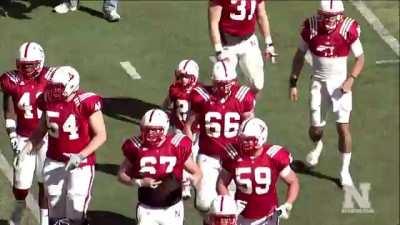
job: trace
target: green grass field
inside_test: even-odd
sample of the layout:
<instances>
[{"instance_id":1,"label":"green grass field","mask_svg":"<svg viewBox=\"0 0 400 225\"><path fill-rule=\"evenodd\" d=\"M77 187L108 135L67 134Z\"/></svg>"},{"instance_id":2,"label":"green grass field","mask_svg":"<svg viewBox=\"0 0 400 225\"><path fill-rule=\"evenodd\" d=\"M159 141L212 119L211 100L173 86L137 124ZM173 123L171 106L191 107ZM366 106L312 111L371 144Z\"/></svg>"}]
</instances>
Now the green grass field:
<instances>
[{"instance_id":1,"label":"green grass field","mask_svg":"<svg viewBox=\"0 0 400 225\"><path fill-rule=\"evenodd\" d=\"M81 73L81 89L93 91L104 97L108 141L98 152L98 164L91 208L91 216L94 225L134 225L136 191L117 183L115 175L122 157L120 146L124 138L138 132L137 122L146 110L161 104L171 81L175 67L179 61L185 58L192 58L200 64L202 80L208 83L208 75L212 64L208 58L213 52L208 39L207 22L207 2L153 1L131 2L120 2L121 22L110 24L101 19L102 2L83 2L80 11L65 15L56 15L51 12L52 3L41 4L31 12L25 8L24 3L15 3L15 11L7 18L0 18L0 26L2 30L0 46L0 69L5 70L14 68L16 51L20 44L26 41L36 41L45 48L47 65L72 65ZM376 60L399 59L381 39L354 7L346 3L346 14L356 19L361 24L366 61L365 69L354 87L354 108L352 122L354 149L351 170L354 182L371 183L370 202L375 214L342 214L343 192L335 183L339 175L340 161L337 152L337 137L332 122L327 128L324 151L319 165L312 174L300 174L301 192L292 212L291 218L281 224L289 225L397 225L399 221L399 64L375 65ZM266 86L256 108L257 115L268 122L270 130L269 142L283 145L290 149L295 159L303 160L311 147L308 137L308 80L309 66L305 68L303 78L300 82L300 100L295 103L288 102L287 85L292 57L297 47L301 20L317 11L318 3L314 1L271 1L266 4L272 28L274 43L279 54L277 65L266 64ZM374 2L369 5L397 39L399 35L398 5L386 2ZM0 225L5 225L12 207L13 199L10 184L0 172ZM190 199L186 204L185 216L187 224L201 224L200 218ZM120 66L121 61L130 61L142 76L141 80L131 80ZM11 163L11 154L5 129L0 129L0 148ZM28 215L23 225L36 225L32 215ZM279 187L282 198L285 193L285 186L281 183Z\"/></svg>"}]
</instances>

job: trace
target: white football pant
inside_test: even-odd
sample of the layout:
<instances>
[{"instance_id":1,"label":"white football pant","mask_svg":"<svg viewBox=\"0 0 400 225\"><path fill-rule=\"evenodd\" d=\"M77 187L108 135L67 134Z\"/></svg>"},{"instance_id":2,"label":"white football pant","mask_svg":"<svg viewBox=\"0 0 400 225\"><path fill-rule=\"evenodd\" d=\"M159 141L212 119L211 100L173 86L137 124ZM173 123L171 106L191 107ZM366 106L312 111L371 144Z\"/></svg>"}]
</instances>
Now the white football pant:
<instances>
[{"instance_id":1,"label":"white football pant","mask_svg":"<svg viewBox=\"0 0 400 225\"><path fill-rule=\"evenodd\" d=\"M269 216L259 219L247 219L240 215L238 217L237 225L279 225L279 219L277 216L273 216L267 217Z\"/></svg>"},{"instance_id":2,"label":"white football pant","mask_svg":"<svg viewBox=\"0 0 400 225\"><path fill-rule=\"evenodd\" d=\"M46 159L43 170L44 184L49 204L49 218L67 218L73 220L78 220L82 219L88 208L91 197L91 191L94 179L95 171L94 166L86 166L75 169L71 171L65 171L65 163L60 162L49 159Z\"/></svg>"},{"instance_id":3,"label":"white football pant","mask_svg":"<svg viewBox=\"0 0 400 225\"><path fill-rule=\"evenodd\" d=\"M15 173L14 174L14 188L21 190L26 190L31 188L33 182L33 178L36 171L36 178L38 183L43 183L43 179L42 174L43 167L46 156L48 142L47 141L47 135L37 147L38 149L37 153L35 154L26 155L23 161L22 161L19 169L14 168ZM22 151L25 146L28 139L27 137L18 136L18 140L17 151Z\"/></svg>"},{"instance_id":4,"label":"white football pant","mask_svg":"<svg viewBox=\"0 0 400 225\"><path fill-rule=\"evenodd\" d=\"M208 211L210 207L211 203L217 196L216 185L219 174L221 168L220 159L218 158L208 156L203 154L199 154L197 158L197 163L203 173L203 177L199 184L196 187L196 199L195 201L197 209L204 211ZM234 195L236 188L233 180L229 186L230 195Z\"/></svg>"},{"instance_id":5,"label":"white football pant","mask_svg":"<svg viewBox=\"0 0 400 225\"><path fill-rule=\"evenodd\" d=\"M238 63L243 72L251 84L251 86L254 90L259 91L263 89L264 85L264 65L262 52L260 51L258 41L256 35L252 35L247 41L243 41L236 45L224 47L224 51L226 51L228 56L228 60L236 67Z\"/></svg>"},{"instance_id":6,"label":"white football pant","mask_svg":"<svg viewBox=\"0 0 400 225\"><path fill-rule=\"evenodd\" d=\"M182 200L174 205L167 208L154 208L141 204L139 204L137 208L137 213L138 225L183 225L184 221L184 206Z\"/></svg>"},{"instance_id":7,"label":"white football pant","mask_svg":"<svg viewBox=\"0 0 400 225\"><path fill-rule=\"evenodd\" d=\"M310 105L311 125L317 127L321 127L325 126L327 118L327 113L331 109L335 117L335 121L338 123L349 123L352 109L352 95L351 91L347 93L342 93L340 86L342 85L342 80L322 80L315 77L311 79L310 88Z\"/></svg>"}]
</instances>

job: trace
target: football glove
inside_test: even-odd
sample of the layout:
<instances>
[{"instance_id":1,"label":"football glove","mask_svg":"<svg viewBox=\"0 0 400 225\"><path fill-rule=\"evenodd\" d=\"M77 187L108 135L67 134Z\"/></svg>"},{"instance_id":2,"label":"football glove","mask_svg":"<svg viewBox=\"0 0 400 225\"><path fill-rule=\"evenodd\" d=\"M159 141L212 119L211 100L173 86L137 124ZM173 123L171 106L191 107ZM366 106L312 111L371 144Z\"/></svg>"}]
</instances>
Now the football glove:
<instances>
[{"instance_id":1,"label":"football glove","mask_svg":"<svg viewBox=\"0 0 400 225\"><path fill-rule=\"evenodd\" d=\"M229 53L225 50L220 51L216 52L216 57L218 61L229 61Z\"/></svg>"},{"instance_id":2,"label":"football glove","mask_svg":"<svg viewBox=\"0 0 400 225\"><path fill-rule=\"evenodd\" d=\"M271 59L271 62L274 63L275 63L275 58L277 55L275 52L275 50L273 45L272 43L267 45L266 46L264 55L266 59Z\"/></svg>"},{"instance_id":3,"label":"football glove","mask_svg":"<svg viewBox=\"0 0 400 225\"><path fill-rule=\"evenodd\" d=\"M9 138L10 136L10 144L12 149L16 155L18 154L17 149L18 144L18 140L17 136L15 132L11 132L13 133L10 133Z\"/></svg>"},{"instance_id":4,"label":"football glove","mask_svg":"<svg viewBox=\"0 0 400 225\"><path fill-rule=\"evenodd\" d=\"M84 156L82 154L78 154L64 153L65 156L69 157L69 160L65 168L65 170L71 171L72 170L78 168L81 163L84 159Z\"/></svg>"},{"instance_id":5,"label":"football glove","mask_svg":"<svg viewBox=\"0 0 400 225\"><path fill-rule=\"evenodd\" d=\"M281 219L287 220L289 218L291 209L292 209L292 205L288 203L284 203L284 204L280 206L275 210L277 211L281 211L281 215L278 217Z\"/></svg>"},{"instance_id":6,"label":"football glove","mask_svg":"<svg viewBox=\"0 0 400 225\"><path fill-rule=\"evenodd\" d=\"M237 213L240 214L241 214L241 213L245 208L247 204L247 202L245 201L239 200L234 201L236 202Z\"/></svg>"}]
</instances>

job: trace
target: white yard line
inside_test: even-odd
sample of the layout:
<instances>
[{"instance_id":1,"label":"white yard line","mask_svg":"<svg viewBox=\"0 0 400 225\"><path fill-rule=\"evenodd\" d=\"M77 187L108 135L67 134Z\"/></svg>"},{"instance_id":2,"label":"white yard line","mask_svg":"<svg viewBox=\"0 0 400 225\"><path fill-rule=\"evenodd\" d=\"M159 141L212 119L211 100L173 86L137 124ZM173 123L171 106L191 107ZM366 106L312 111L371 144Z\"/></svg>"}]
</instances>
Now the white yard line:
<instances>
[{"instance_id":1,"label":"white yard line","mask_svg":"<svg viewBox=\"0 0 400 225\"><path fill-rule=\"evenodd\" d=\"M135 80L136 79L141 79L141 77L134 66L128 61L124 61L126 62L120 62L120 64L122 67L131 78Z\"/></svg>"},{"instance_id":2,"label":"white yard line","mask_svg":"<svg viewBox=\"0 0 400 225\"><path fill-rule=\"evenodd\" d=\"M385 64L396 64L400 62L400 60L398 59L396 60L380 60L376 61L377 66L378 65Z\"/></svg>"},{"instance_id":3,"label":"white yard line","mask_svg":"<svg viewBox=\"0 0 400 225\"><path fill-rule=\"evenodd\" d=\"M0 169L5 175L11 184L12 186L13 182L13 169L6 159L2 153L1 149L0 151ZM31 193L29 193L26 200L27 206L27 207L31 212L39 223L40 220L39 211L39 207L36 201Z\"/></svg>"},{"instance_id":4,"label":"white yard line","mask_svg":"<svg viewBox=\"0 0 400 225\"><path fill-rule=\"evenodd\" d=\"M209 58L212 63L216 63L217 61L215 56L209 56Z\"/></svg>"},{"instance_id":5,"label":"white yard line","mask_svg":"<svg viewBox=\"0 0 400 225\"><path fill-rule=\"evenodd\" d=\"M389 46L399 57L399 41L388 31L377 17L371 10L363 1L359 0L350 0L351 4L355 7L366 20L378 34Z\"/></svg>"}]
</instances>

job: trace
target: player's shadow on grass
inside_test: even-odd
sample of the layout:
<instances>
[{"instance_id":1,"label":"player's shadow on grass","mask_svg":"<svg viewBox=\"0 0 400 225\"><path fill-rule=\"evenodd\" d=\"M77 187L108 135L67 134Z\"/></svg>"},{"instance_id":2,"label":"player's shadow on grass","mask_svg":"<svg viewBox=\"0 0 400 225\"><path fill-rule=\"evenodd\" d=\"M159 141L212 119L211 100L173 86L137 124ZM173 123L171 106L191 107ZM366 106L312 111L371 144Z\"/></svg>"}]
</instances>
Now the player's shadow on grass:
<instances>
[{"instance_id":1,"label":"player's shadow on grass","mask_svg":"<svg viewBox=\"0 0 400 225\"><path fill-rule=\"evenodd\" d=\"M135 225L137 224L135 220L131 218L125 216L114 212L104 211L98 210L88 211L88 215L89 223L92 225ZM0 225L2 225L1 222Z\"/></svg>"},{"instance_id":2,"label":"player's shadow on grass","mask_svg":"<svg viewBox=\"0 0 400 225\"><path fill-rule=\"evenodd\" d=\"M101 12L94 9L92 9L82 5L80 5L79 10L79 11L84 12L92 16L97 17L102 19L104 18L104 14Z\"/></svg>"},{"instance_id":3,"label":"player's shadow on grass","mask_svg":"<svg viewBox=\"0 0 400 225\"><path fill-rule=\"evenodd\" d=\"M33 19L25 14L30 12L30 11L29 7L25 4L20 2L12 1L6 8L6 14L8 17L20 20L24 20Z\"/></svg>"},{"instance_id":4,"label":"player's shadow on grass","mask_svg":"<svg viewBox=\"0 0 400 225\"><path fill-rule=\"evenodd\" d=\"M63 2L60 0L22 0L30 3L30 6L28 8L29 12L31 12L36 9L42 6L49 7L53 8Z\"/></svg>"},{"instance_id":5,"label":"player's shadow on grass","mask_svg":"<svg viewBox=\"0 0 400 225\"><path fill-rule=\"evenodd\" d=\"M6 220L0 219L0 225L8 225L8 221Z\"/></svg>"},{"instance_id":6,"label":"player's shadow on grass","mask_svg":"<svg viewBox=\"0 0 400 225\"><path fill-rule=\"evenodd\" d=\"M341 189L342 189L342 186L339 178L335 178L327 175L325 175L319 172L315 171L304 163L303 161L299 160L295 160L291 163L291 167L296 173L303 174L318 178L318 179L322 179L330 181L334 183Z\"/></svg>"},{"instance_id":7,"label":"player's shadow on grass","mask_svg":"<svg viewBox=\"0 0 400 225\"><path fill-rule=\"evenodd\" d=\"M104 163L96 163L95 168L96 171L99 171L110 175L117 176L118 171L120 166L116 164Z\"/></svg>"},{"instance_id":8,"label":"player's shadow on grass","mask_svg":"<svg viewBox=\"0 0 400 225\"><path fill-rule=\"evenodd\" d=\"M112 98L103 98L104 109L103 110L104 114L115 119L136 124L139 125L142 117L145 113L147 111L154 108L160 108L160 106L137 99L133 98L125 97L114 97Z\"/></svg>"}]
</instances>

